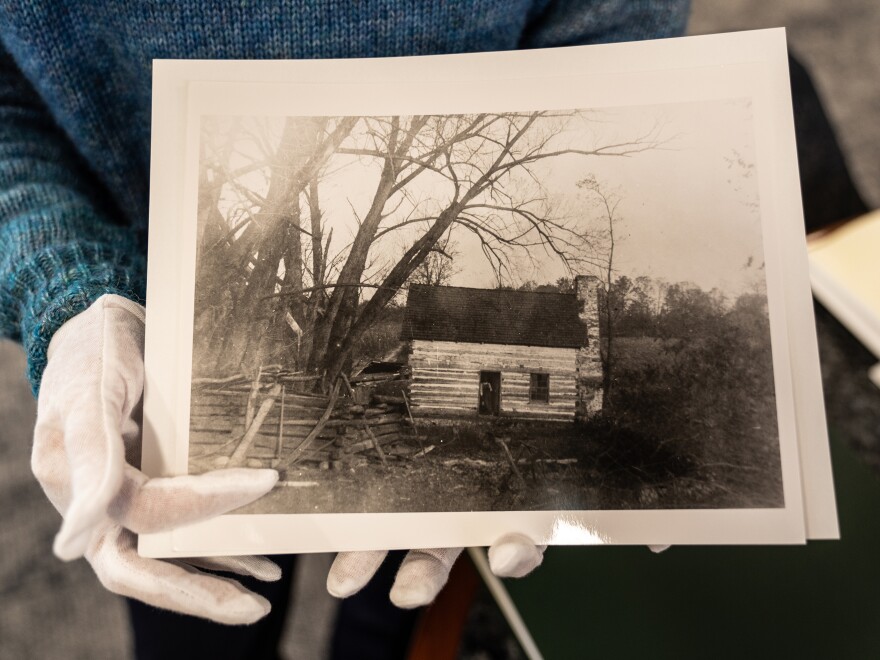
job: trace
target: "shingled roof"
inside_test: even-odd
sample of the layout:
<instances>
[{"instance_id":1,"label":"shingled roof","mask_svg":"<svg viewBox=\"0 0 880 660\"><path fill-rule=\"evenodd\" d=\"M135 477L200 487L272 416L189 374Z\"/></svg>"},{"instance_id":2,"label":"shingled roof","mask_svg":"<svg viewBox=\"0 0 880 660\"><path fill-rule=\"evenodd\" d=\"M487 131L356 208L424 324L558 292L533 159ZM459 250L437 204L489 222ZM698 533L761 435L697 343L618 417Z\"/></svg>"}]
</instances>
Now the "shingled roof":
<instances>
[{"instance_id":1,"label":"shingled roof","mask_svg":"<svg viewBox=\"0 0 880 660\"><path fill-rule=\"evenodd\" d=\"M406 313L401 335L402 340L424 340L576 348L585 345L587 335L586 326L578 317L579 308L576 295L571 294L421 285L411 285L408 293Z\"/></svg>"}]
</instances>

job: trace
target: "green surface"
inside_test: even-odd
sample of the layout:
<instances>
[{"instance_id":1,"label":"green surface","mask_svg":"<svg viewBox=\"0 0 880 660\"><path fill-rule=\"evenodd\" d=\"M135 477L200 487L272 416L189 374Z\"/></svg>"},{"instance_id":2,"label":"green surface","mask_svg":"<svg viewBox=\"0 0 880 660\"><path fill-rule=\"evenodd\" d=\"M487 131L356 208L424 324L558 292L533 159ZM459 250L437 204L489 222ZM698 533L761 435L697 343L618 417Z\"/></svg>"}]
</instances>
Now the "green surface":
<instances>
[{"instance_id":1,"label":"green surface","mask_svg":"<svg viewBox=\"0 0 880 660\"><path fill-rule=\"evenodd\" d=\"M543 566L527 579L506 583L545 658L880 658L880 480L849 451L833 441L832 450L842 541L814 541L805 546L761 547L674 547L659 556L639 547L550 548Z\"/></svg>"}]
</instances>

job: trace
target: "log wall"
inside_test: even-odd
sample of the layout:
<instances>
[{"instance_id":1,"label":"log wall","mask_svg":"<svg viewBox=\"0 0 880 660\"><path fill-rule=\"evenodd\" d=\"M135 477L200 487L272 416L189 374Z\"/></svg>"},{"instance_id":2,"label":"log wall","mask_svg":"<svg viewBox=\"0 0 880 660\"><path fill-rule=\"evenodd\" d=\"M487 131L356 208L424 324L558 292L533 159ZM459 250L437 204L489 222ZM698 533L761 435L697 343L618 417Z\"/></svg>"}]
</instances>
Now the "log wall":
<instances>
[{"instance_id":1,"label":"log wall","mask_svg":"<svg viewBox=\"0 0 880 660\"><path fill-rule=\"evenodd\" d=\"M351 396L337 401L331 414L317 435L302 451L297 451L316 426L329 405L329 396L298 391L284 392L283 415L280 395L275 401L246 450L245 457L249 462L261 462L263 467L283 465L295 456L297 462L343 464L345 456L361 453L378 455L375 445L385 446L389 456L398 457L414 449L403 446L412 434L403 396L375 395L377 385L398 382L385 376L386 381L366 387L356 385L352 394L364 394L364 404L352 403L359 396ZM190 414L190 465L195 472L219 466L211 461L230 456L239 445L246 432L248 403L252 393L250 387L193 387ZM259 407L271 393L262 385L251 403L254 408ZM279 433L281 437L281 450L279 455Z\"/></svg>"},{"instance_id":2,"label":"log wall","mask_svg":"<svg viewBox=\"0 0 880 660\"><path fill-rule=\"evenodd\" d=\"M573 419L577 400L576 379L576 349L416 340L412 340L409 362L412 369L411 398L417 412L425 414L450 414L473 415L478 414L479 371L501 371L501 412L505 415L543 419ZM549 403L529 403L530 373L549 373L550 392Z\"/></svg>"}]
</instances>

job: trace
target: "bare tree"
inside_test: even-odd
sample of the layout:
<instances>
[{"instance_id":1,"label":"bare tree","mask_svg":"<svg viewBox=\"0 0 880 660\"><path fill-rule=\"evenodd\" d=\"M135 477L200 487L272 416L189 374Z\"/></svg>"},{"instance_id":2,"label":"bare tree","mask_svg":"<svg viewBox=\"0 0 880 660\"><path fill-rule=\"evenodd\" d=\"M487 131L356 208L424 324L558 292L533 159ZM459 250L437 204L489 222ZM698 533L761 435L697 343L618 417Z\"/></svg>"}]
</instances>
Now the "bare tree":
<instances>
[{"instance_id":1,"label":"bare tree","mask_svg":"<svg viewBox=\"0 0 880 660\"><path fill-rule=\"evenodd\" d=\"M578 219L557 215L534 167L539 161L573 155L584 157L629 156L659 145L658 129L631 138L602 141L587 130L580 145L564 132L572 120L585 120L580 113L529 112L523 113L373 117L287 118L275 143L266 128L243 133L254 168L240 176L229 167L231 149L219 150L210 170L224 173L218 185L238 201L219 210L226 223L217 223L218 193L200 196L200 210L225 232L220 238L206 231L200 245L200 283L217 300L219 290L233 282L236 288L235 317L240 326L237 351L227 341L212 351L237 355L239 364L258 364L271 354L262 338L277 342L271 330L296 324L303 338L297 358L298 366L325 374L329 383L348 366L356 343L381 316L386 306L423 268L435 281L447 281L454 263L450 239L452 228L474 235L486 259L500 279L510 274L512 254L528 255L542 249L572 268L587 259ZM378 172L369 207L361 214L352 206L355 229L350 241L340 247L327 227L338 226L339 218L326 218L318 198L324 182L336 168L355 166L359 172ZM265 193L257 190L259 181L255 171L263 177Z\"/></svg>"},{"instance_id":2,"label":"bare tree","mask_svg":"<svg viewBox=\"0 0 880 660\"><path fill-rule=\"evenodd\" d=\"M375 292L335 343L329 343L325 365L327 374L332 378L343 368L349 358L353 343L379 316L382 310L453 225L467 229L477 237L487 260L500 272L507 268L511 251L518 248L528 250L545 249L567 264L583 258L583 237L575 224L553 216L546 196L540 196L540 182L532 167L541 160L572 154L583 156L630 155L655 147L658 143L656 132L609 144L585 147L560 146L557 139L572 114L534 112L436 118L440 124L425 123L435 137L429 157L416 158L410 167L430 169L446 178L451 190L439 212L423 218L425 230L387 272ZM539 195L522 195L521 191L530 189L511 184L530 180L535 182Z\"/></svg>"},{"instance_id":3,"label":"bare tree","mask_svg":"<svg viewBox=\"0 0 880 660\"><path fill-rule=\"evenodd\" d=\"M451 232L447 232L445 236L439 240L423 261L416 269L410 279L410 284L422 284L436 286L448 285L453 277L461 271L460 267L456 264L456 260L459 256L458 245L451 237Z\"/></svg>"},{"instance_id":4,"label":"bare tree","mask_svg":"<svg viewBox=\"0 0 880 660\"><path fill-rule=\"evenodd\" d=\"M279 327L279 314L291 310L266 303L264 295L275 291L280 266L284 264L285 280L293 290L302 287L301 272L302 244L301 233L306 232L301 225L299 198L354 127L356 119L290 118L285 121L277 147L266 147L265 136L255 133L246 136L260 145L258 152L264 160L255 168L268 170L268 188L264 197L240 182L240 177L254 171L249 168L233 173L220 161L213 164L215 171L221 171L222 183L243 199L231 209L238 213L224 235L215 240L216 236L207 232L202 235L196 288L203 297L222 298L221 292L233 288L238 294L234 301L231 329L216 348L217 363L254 369L264 362L271 347L272 329ZM200 213L213 214L219 200L217 192L210 200L200 195ZM203 163L203 170L211 170Z\"/></svg>"}]
</instances>

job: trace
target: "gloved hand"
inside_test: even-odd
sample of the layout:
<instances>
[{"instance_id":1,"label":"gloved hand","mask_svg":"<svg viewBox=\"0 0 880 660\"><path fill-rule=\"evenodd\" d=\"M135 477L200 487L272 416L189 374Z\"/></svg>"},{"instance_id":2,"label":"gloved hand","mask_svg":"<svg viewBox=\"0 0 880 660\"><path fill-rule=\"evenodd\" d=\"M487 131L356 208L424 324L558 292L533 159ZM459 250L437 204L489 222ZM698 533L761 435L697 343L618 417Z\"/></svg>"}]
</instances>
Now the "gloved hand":
<instances>
[{"instance_id":1,"label":"gloved hand","mask_svg":"<svg viewBox=\"0 0 880 660\"><path fill-rule=\"evenodd\" d=\"M280 568L263 557L230 557L175 560L158 560L139 557L136 548L136 534L163 531L209 518L250 503L272 489L279 476L274 470L226 469L195 476L150 479L139 470L143 384L144 307L119 296L105 295L64 325L53 336L39 395L32 461L33 472L64 520L52 548L60 559L71 560L84 555L102 583L108 590L160 607L229 624L250 624L269 613L269 601L233 580L199 572L195 566L273 581L280 578Z\"/></svg>"},{"instance_id":2,"label":"gloved hand","mask_svg":"<svg viewBox=\"0 0 880 660\"><path fill-rule=\"evenodd\" d=\"M391 601L399 607L409 609L427 605L433 601L446 583L452 567L464 548L411 550L407 553L397 573L390 595ZM488 549L488 557L491 570L496 576L517 578L526 576L541 564L546 546L536 544L524 534L512 533L502 537ZM341 552L336 557L328 575L327 588L332 596L343 598L354 595L370 581L387 555L387 551ZM648 545L651 552L658 553L665 551L669 545Z\"/></svg>"},{"instance_id":3,"label":"gloved hand","mask_svg":"<svg viewBox=\"0 0 880 660\"><path fill-rule=\"evenodd\" d=\"M433 601L447 581L452 567L464 548L411 550L407 553L396 576L390 595L392 602L399 607L409 609L427 605ZM354 595L370 581L387 555L387 551L340 552L335 559L328 575L327 588L332 596L343 598ZM490 547L488 553L490 567L495 576L519 578L527 575L541 564L546 546L536 545L525 535L513 533L504 536ZM662 553L669 545L648 545L653 553Z\"/></svg>"},{"instance_id":4,"label":"gloved hand","mask_svg":"<svg viewBox=\"0 0 880 660\"><path fill-rule=\"evenodd\" d=\"M433 601L447 581L452 567L464 548L445 548L441 549L422 549L409 551L400 566L390 594L391 601L399 607L409 609L427 605ZM387 554L386 550L361 552L344 552L337 555L328 575L327 588L330 594L340 598L351 596L364 587L375 574ZM488 557L492 572L499 577L523 577L541 564L546 546L536 544L525 535L513 533L501 538L489 548Z\"/></svg>"}]
</instances>

